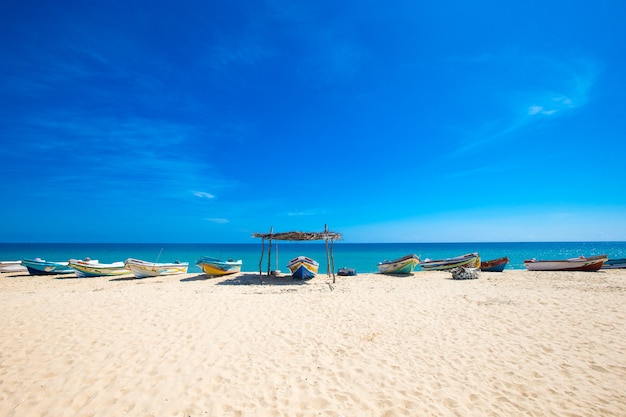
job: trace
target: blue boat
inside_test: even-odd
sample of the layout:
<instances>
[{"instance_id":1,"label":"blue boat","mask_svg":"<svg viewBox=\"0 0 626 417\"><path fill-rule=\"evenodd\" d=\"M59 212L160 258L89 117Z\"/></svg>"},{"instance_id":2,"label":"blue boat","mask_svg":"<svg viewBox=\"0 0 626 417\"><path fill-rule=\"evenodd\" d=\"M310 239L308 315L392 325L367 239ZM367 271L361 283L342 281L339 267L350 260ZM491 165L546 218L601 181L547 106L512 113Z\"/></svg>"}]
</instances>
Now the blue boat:
<instances>
[{"instance_id":1,"label":"blue boat","mask_svg":"<svg viewBox=\"0 0 626 417\"><path fill-rule=\"evenodd\" d=\"M605 262L601 268L602 269L626 269L626 258L618 258L616 259L609 259Z\"/></svg>"},{"instance_id":2,"label":"blue boat","mask_svg":"<svg viewBox=\"0 0 626 417\"><path fill-rule=\"evenodd\" d=\"M485 261L481 261L480 266L480 270L486 272L503 272L506 266L509 262L509 257L503 257L497 259Z\"/></svg>"},{"instance_id":3,"label":"blue boat","mask_svg":"<svg viewBox=\"0 0 626 417\"><path fill-rule=\"evenodd\" d=\"M311 279L317 274L319 266L318 262L310 258L303 256L298 256L290 261L287 265L288 268L291 272L294 279L302 280Z\"/></svg>"},{"instance_id":4,"label":"blue boat","mask_svg":"<svg viewBox=\"0 0 626 417\"><path fill-rule=\"evenodd\" d=\"M68 262L60 262L46 261L40 258L36 258L31 260L22 260L21 264L26 267L30 275L45 275L64 274L73 273L75 270L68 266Z\"/></svg>"}]
</instances>

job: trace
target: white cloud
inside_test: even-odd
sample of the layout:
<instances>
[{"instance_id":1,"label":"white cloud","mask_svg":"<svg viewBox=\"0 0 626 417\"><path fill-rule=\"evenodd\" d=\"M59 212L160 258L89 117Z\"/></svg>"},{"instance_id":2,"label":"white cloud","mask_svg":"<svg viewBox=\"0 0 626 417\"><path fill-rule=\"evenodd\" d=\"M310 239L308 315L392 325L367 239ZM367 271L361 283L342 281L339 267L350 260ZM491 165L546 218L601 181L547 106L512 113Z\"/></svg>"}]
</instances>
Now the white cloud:
<instances>
[{"instance_id":1,"label":"white cloud","mask_svg":"<svg viewBox=\"0 0 626 417\"><path fill-rule=\"evenodd\" d=\"M221 218L205 218L206 221L218 224L225 224L231 222L227 219Z\"/></svg>"},{"instance_id":2,"label":"white cloud","mask_svg":"<svg viewBox=\"0 0 626 417\"><path fill-rule=\"evenodd\" d=\"M193 195L200 198L212 199L216 197L212 194L206 192L200 191L193 191Z\"/></svg>"},{"instance_id":3,"label":"white cloud","mask_svg":"<svg viewBox=\"0 0 626 417\"><path fill-rule=\"evenodd\" d=\"M312 216L317 214L319 213L313 210L307 210L309 211L291 212L287 213L288 216Z\"/></svg>"}]
</instances>

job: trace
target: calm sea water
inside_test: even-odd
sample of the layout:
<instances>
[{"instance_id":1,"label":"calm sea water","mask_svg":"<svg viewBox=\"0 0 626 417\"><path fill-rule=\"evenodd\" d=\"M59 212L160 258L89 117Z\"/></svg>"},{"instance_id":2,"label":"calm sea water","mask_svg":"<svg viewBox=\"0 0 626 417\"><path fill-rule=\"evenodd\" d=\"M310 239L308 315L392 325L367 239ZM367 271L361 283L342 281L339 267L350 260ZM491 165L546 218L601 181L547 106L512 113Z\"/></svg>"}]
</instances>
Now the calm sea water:
<instances>
[{"instance_id":1,"label":"calm sea water","mask_svg":"<svg viewBox=\"0 0 626 417\"><path fill-rule=\"evenodd\" d=\"M440 259L452 257L472 252L478 252L483 260L507 256L511 259L507 269L524 269L523 260L531 258L544 259L562 259L583 255L588 256L606 254L611 258L626 258L626 242L541 242L535 243L524 242L520 243L428 243L366 244L334 243L334 260L335 270L341 267L355 268L359 272L376 272L378 262L397 258L413 252L422 258ZM0 243L0 260L12 260L31 259L37 257L51 261L65 261L72 258L83 258L88 257L107 263L133 258L149 261L170 262L177 260L190 263L189 273L200 272L194 261L203 256L208 256L224 259L242 259L244 272L259 271L262 244L257 244L139 244L55 243ZM286 265L289 260L302 254L320 262L320 273L326 273L327 269L325 242L309 243L278 243L278 251L273 244L269 268L288 272ZM268 265L268 246L266 242L262 268L265 272Z\"/></svg>"}]
</instances>

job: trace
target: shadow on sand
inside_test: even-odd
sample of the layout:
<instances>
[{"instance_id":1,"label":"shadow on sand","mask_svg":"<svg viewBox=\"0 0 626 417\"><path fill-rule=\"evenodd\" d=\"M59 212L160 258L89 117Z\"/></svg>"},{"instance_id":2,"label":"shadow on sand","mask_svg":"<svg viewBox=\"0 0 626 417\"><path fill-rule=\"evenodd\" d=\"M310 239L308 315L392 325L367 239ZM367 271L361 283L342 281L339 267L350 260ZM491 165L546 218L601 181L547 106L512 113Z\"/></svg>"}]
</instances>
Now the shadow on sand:
<instances>
[{"instance_id":1,"label":"shadow on sand","mask_svg":"<svg viewBox=\"0 0 626 417\"><path fill-rule=\"evenodd\" d=\"M273 276L261 275L254 273L243 273L226 279L217 283L217 285L286 285L297 286L306 284L307 280L294 280L291 275Z\"/></svg>"}]
</instances>

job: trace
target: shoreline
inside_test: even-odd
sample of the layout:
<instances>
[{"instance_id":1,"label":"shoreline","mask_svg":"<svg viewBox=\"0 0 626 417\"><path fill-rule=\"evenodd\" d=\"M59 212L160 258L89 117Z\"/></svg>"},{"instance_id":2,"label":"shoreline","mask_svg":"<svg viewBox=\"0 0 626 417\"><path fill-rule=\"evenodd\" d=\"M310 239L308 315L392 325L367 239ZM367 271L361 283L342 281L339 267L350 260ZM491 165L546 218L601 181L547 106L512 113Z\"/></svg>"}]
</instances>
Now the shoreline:
<instances>
[{"instance_id":1,"label":"shoreline","mask_svg":"<svg viewBox=\"0 0 626 417\"><path fill-rule=\"evenodd\" d=\"M420 272L400 277L368 273L350 277L318 275L310 281L292 281L290 277L266 278L261 286L258 271L213 278L196 273L149 278L111 277L84 278L0 273L1 356L0 367L0 414L6 416L30 415L229 416L469 415L482 416L538 415L559 416L626 416L626 396L621 388L626 375L626 270L602 270L598 272L537 272L507 269L501 273L481 273L479 279L456 281L445 271Z\"/></svg>"}]
</instances>

